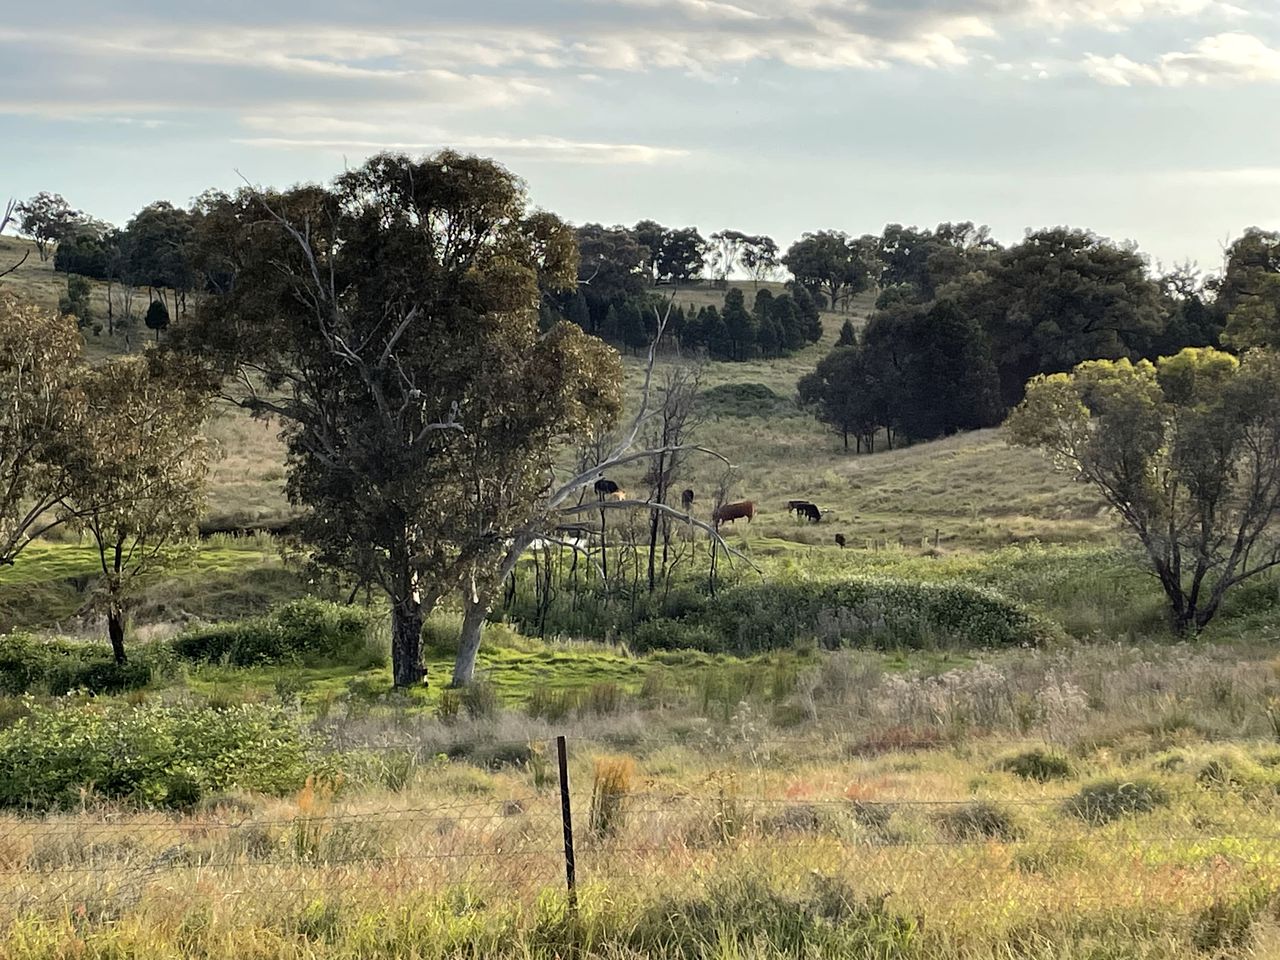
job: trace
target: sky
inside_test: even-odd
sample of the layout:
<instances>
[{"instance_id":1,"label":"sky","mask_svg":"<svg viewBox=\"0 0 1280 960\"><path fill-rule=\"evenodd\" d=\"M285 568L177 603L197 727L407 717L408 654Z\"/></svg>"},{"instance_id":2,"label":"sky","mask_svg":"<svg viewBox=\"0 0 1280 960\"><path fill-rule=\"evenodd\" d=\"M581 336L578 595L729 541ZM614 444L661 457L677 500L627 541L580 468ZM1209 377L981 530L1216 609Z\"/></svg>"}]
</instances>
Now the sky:
<instances>
[{"instance_id":1,"label":"sky","mask_svg":"<svg viewBox=\"0 0 1280 960\"><path fill-rule=\"evenodd\" d=\"M123 224L138 207L160 198L183 204L207 188L323 181L383 148L424 153L447 146L494 157L526 180L533 203L576 222L632 223L648 217L670 225L769 233L784 246L809 229L878 233L888 222L927 225L950 219L983 222L1006 244L1030 228L1067 224L1138 245L1159 266L1192 259L1207 271L1220 266L1223 246L1247 226L1280 227L1280 0L452 0L61 0L56 4L15 3L0 19L0 198L53 190L96 217Z\"/></svg>"}]
</instances>

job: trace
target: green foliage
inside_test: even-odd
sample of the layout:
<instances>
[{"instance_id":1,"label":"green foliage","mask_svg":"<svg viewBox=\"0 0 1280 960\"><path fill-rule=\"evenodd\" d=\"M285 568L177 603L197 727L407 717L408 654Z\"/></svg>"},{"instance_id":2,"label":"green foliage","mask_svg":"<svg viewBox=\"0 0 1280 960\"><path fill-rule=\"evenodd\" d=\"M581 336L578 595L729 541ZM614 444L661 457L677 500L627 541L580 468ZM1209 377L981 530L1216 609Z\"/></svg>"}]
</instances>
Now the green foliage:
<instances>
[{"instance_id":1,"label":"green foliage","mask_svg":"<svg viewBox=\"0 0 1280 960\"><path fill-rule=\"evenodd\" d=\"M790 412L792 408L788 400L762 383L745 382L720 385L703 391L700 398L702 408L709 416L728 417L770 417Z\"/></svg>"},{"instance_id":2,"label":"green foliage","mask_svg":"<svg viewBox=\"0 0 1280 960\"><path fill-rule=\"evenodd\" d=\"M35 638L20 632L0 636L0 693L15 695L37 691L59 696L74 690L83 690L96 694L109 694L144 687L152 680L153 670L166 666L160 645L142 649L140 656L125 664L116 663L109 649L102 645L62 640Z\"/></svg>"},{"instance_id":3,"label":"green foliage","mask_svg":"<svg viewBox=\"0 0 1280 960\"><path fill-rule=\"evenodd\" d=\"M1057 780L1070 778L1073 774L1073 769L1066 757L1037 748L1002 759L997 765L997 769L1011 773L1023 779L1044 783Z\"/></svg>"},{"instance_id":4,"label":"green foliage","mask_svg":"<svg viewBox=\"0 0 1280 960\"><path fill-rule=\"evenodd\" d=\"M1100 360L1080 364L1070 373L1035 378L1028 384L1026 397L1007 421L1012 442L1042 448L1088 483L1119 514L1141 545L1168 599L1174 629L1200 631L1216 614L1230 588L1271 568L1276 538L1270 521L1280 507L1280 358L1266 351L1253 351L1240 360L1211 348L1187 348L1156 363Z\"/></svg>"},{"instance_id":5,"label":"green foliage","mask_svg":"<svg viewBox=\"0 0 1280 960\"><path fill-rule=\"evenodd\" d=\"M66 294L59 300L59 312L64 315L70 315L75 317L78 325L82 328L90 326L95 318L90 300L92 285L86 277L73 274L68 276L67 281Z\"/></svg>"},{"instance_id":6,"label":"green foliage","mask_svg":"<svg viewBox=\"0 0 1280 960\"><path fill-rule=\"evenodd\" d=\"M1150 780L1137 779L1128 781L1112 780L1098 781L1087 785L1065 802L1064 811L1068 814L1092 825L1101 826L1121 818L1147 813L1168 805L1171 799L1168 793L1160 784Z\"/></svg>"},{"instance_id":7,"label":"green foliage","mask_svg":"<svg viewBox=\"0 0 1280 960\"><path fill-rule=\"evenodd\" d=\"M146 327L154 332L158 341L161 332L168 329L170 322L169 312L163 300L152 300L147 310L144 319Z\"/></svg>"},{"instance_id":8,"label":"green foliage","mask_svg":"<svg viewBox=\"0 0 1280 960\"><path fill-rule=\"evenodd\" d=\"M359 662L366 665L370 656L369 640L372 623L370 614L362 608L329 602L310 597L290 602L267 616L189 630L174 639L173 648L181 659L199 662L224 662L234 666L252 666L275 663L295 663L312 665Z\"/></svg>"},{"instance_id":9,"label":"green foliage","mask_svg":"<svg viewBox=\"0 0 1280 960\"><path fill-rule=\"evenodd\" d=\"M91 705L54 707L33 705L30 714L0 732L0 806L40 810L77 805L85 796L162 806L188 806L202 794L234 787L278 794L296 790L323 763L312 759L310 742L278 711L244 704L224 710L185 705L136 707Z\"/></svg>"}]
</instances>

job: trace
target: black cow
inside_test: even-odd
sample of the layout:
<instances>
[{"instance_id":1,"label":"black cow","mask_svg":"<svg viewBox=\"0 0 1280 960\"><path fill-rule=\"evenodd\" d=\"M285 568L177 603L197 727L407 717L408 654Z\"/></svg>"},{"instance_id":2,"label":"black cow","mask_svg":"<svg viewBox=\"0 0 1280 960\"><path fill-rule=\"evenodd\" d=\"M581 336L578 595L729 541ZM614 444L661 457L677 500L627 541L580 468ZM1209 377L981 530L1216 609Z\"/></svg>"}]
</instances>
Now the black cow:
<instances>
[{"instance_id":1,"label":"black cow","mask_svg":"<svg viewBox=\"0 0 1280 960\"><path fill-rule=\"evenodd\" d=\"M821 518L821 511L815 504L809 503L804 503L798 510L798 514L803 516L811 522L816 523L820 522Z\"/></svg>"},{"instance_id":2,"label":"black cow","mask_svg":"<svg viewBox=\"0 0 1280 960\"><path fill-rule=\"evenodd\" d=\"M683 510L687 513L691 510L695 497L693 488L689 488L684 490L681 495L681 502Z\"/></svg>"},{"instance_id":3,"label":"black cow","mask_svg":"<svg viewBox=\"0 0 1280 960\"><path fill-rule=\"evenodd\" d=\"M602 500L609 496L617 494L620 490L619 486L616 482L601 476L594 484L594 489L598 498Z\"/></svg>"},{"instance_id":4,"label":"black cow","mask_svg":"<svg viewBox=\"0 0 1280 960\"><path fill-rule=\"evenodd\" d=\"M810 505L808 501L802 500L788 500L788 513L795 513L799 517L803 515L804 509L805 507Z\"/></svg>"},{"instance_id":5,"label":"black cow","mask_svg":"<svg viewBox=\"0 0 1280 960\"><path fill-rule=\"evenodd\" d=\"M838 546L842 549L844 549L846 545L846 540L843 534L837 533L834 538Z\"/></svg>"}]
</instances>

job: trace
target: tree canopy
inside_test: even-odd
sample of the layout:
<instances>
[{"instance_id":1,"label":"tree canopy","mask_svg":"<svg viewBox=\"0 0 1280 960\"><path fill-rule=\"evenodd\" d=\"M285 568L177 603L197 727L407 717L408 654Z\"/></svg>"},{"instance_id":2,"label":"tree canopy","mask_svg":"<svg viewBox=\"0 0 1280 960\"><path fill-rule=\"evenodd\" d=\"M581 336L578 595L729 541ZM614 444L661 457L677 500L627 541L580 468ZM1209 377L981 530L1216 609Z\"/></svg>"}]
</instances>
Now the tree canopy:
<instances>
[{"instance_id":1,"label":"tree canopy","mask_svg":"<svg viewBox=\"0 0 1280 960\"><path fill-rule=\"evenodd\" d=\"M423 159L385 153L340 176L329 187L300 187L278 195L242 191L219 218L209 257L229 266L229 293L205 298L181 340L185 348L222 359L223 370L244 372L233 399L253 412L283 419L289 452L287 493L305 512L299 531L318 566L385 589L393 605L393 679L401 687L423 680L420 638L422 619L440 597L476 574L508 535L507 520L523 508L555 441L590 418L606 416L616 401L620 369L614 354L575 327L539 332L538 306L543 289L571 289L579 270L571 228L544 214L530 215L522 182L494 162L448 151ZM594 247L591 284L643 285L643 249L625 234L583 228ZM632 268L616 272L617 259L599 255L605 245L632 249Z\"/></svg>"},{"instance_id":2,"label":"tree canopy","mask_svg":"<svg viewBox=\"0 0 1280 960\"><path fill-rule=\"evenodd\" d=\"M1212 620L1230 588L1280 563L1280 543L1273 524L1280 505L1280 359L1272 352L1253 351L1239 359L1212 348L1188 348L1158 361L1094 360L1077 365L1072 372L1037 376L1028 385L1025 398L1007 421L1012 442L1041 448L1097 491L1138 540L1168 599L1172 625L1179 631L1198 631Z\"/></svg>"}]
</instances>

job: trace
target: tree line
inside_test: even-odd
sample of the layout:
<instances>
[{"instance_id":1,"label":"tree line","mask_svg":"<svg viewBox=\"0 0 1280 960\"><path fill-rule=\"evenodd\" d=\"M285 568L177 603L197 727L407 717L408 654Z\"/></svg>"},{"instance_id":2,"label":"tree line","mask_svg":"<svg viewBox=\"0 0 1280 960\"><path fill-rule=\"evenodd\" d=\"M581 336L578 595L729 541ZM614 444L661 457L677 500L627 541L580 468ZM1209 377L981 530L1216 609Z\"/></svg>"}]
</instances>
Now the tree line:
<instances>
[{"instance_id":1,"label":"tree line","mask_svg":"<svg viewBox=\"0 0 1280 960\"><path fill-rule=\"evenodd\" d=\"M834 296L849 296L851 275L873 277L876 303L863 331L846 322L837 345L798 386L801 399L858 450L874 451L876 441L923 440L998 424L1023 395L1027 381L1036 375L1066 371L1084 360L1129 358L1134 361L1175 354L1184 347L1242 347L1252 343L1240 333L1247 324L1275 326L1280 235L1251 228L1228 249L1223 273L1205 278L1189 265L1155 274L1138 250L1083 231L1062 227L1030 232L1020 243L1004 248L973 223L943 224L932 230L890 224L881 236L834 243L827 234L818 246L829 261L822 284ZM840 271L856 263L853 274Z\"/></svg>"}]
</instances>

